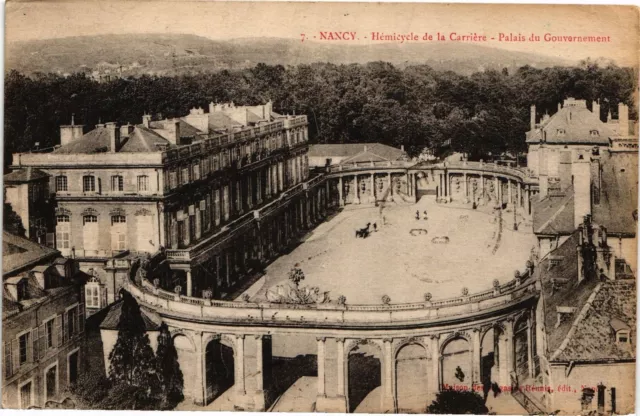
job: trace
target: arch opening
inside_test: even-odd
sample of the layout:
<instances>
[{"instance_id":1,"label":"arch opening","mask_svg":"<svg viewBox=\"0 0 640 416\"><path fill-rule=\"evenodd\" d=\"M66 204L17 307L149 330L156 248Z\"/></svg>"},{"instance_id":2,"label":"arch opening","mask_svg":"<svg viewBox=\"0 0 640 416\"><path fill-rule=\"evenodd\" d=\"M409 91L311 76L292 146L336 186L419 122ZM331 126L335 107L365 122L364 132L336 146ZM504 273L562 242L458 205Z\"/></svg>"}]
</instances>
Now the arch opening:
<instances>
[{"instance_id":1,"label":"arch opening","mask_svg":"<svg viewBox=\"0 0 640 416\"><path fill-rule=\"evenodd\" d=\"M397 407L398 413L425 413L426 411L429 387L428 372L431 362L423 345L412 343L403 346L399 349L396 358L396 391Z\"/></svg>"},{"instance_id":2,"label":"arch opening","mask_svg":"<svg viewBox=\"0 0 640 416\"><path fill-rule=\"evenodd\" d=\"M226 344L225 340L214 339L207 344L205 352L205 378L206 382L205 401L207 405L221 396L235 384L234 351L232 346Z\"/></svg>"},{"instance_id":3,"label":"arch opening","mask_svg":"<svg viewBox=\"0 0 640 416\"><path fill-rule=\"evenodd\" d=\"M381 384L382 380L381 351L375 344L368 343L357 345L349 351L347 360L348 400L348 411L351 413L359 412L374 413L380 413L382 410L382 397Z\"/></svg>"},{"instance_id":4,"label":"arch opening","mask_svg":"<svg viewBox=\"0 0 640 416\"><path fill-rule=\"evenodd\" d=\"M455 337L447 342L443 347L441 355L442 359L441 370L442 388L447 389L451 388L459 390L471 390L472 386L472 357L470 343L464 337Z\"/></svg>"}]
</instances>

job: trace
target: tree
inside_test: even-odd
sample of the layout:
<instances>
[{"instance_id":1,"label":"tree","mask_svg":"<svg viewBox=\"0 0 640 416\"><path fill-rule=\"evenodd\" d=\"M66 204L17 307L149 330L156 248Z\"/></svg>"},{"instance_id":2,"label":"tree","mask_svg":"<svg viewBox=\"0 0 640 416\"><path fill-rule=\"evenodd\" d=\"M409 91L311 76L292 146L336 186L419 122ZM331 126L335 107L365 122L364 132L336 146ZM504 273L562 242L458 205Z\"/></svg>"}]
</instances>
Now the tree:
<instances>
[{"instance_id":1,"label":"tree","mask_svg":"<svg viewBox=\"0 0 640 416\"><path fill-rule=\"evenodd\" d=\"M117 326L118 330L118 335L116 343L109 356L110 363L109 380L114 388L126 390L125 386L138 388L135 397L143 402L135 408L145 407L146 403L156 401L161 390L159 378L156 368L154 353L151 347L139 306L136 300L126 290L121 290L122 302L120 318Z\"/></svg>"},{"instance_id":2,"label":"tree","mask_svg":"<svg viewBox=\"0 0 640 416\"><path fill-rule=\"evenodd\" d=\"M300 282L305 279L305 277L304 273L301 269L299 263L296 263L289 273L289 279L296 287L297 288L298 287Z\"/></svg>"},{"instance_id":3,"label":"tree","mask_svg":"<svg viewBox=\"0 0 640 416\"><path fill-rule=\"evenodd\" d=\"M161 385L165 402L169 404L174 405L183 400L183 391L184 385L183 374L179 366L177 351L170 333L166 324L163 322L160 328L160 333L158 337L158 344L156 352L156 359L157 371L160 378Z\"/></svg>"},{"instance_id":4,"label":"tree","mask_svg":"<svg viewBox=\"0 0 640 416\"><path fill-rule=\"evenodd\" d=\"M4 230L10 233L18 236L25 237L26 235L26 231L24 227L21 219L19 215L15 212L10 204L5 202L3 209L3 226Z\"/></svg>"},{"instance_id":5,"label":"tree","mask_svg":"<svg viewBox=\"0 0 640 416\"><path fill-rule=\"evenodd\" d=\"M449 389L438 393L435 400L427 407L427 413L436 414L488 414L488 408L484 405L484 400L478 393L471 391L460 391Z\"/></svg>"}]
</instances>

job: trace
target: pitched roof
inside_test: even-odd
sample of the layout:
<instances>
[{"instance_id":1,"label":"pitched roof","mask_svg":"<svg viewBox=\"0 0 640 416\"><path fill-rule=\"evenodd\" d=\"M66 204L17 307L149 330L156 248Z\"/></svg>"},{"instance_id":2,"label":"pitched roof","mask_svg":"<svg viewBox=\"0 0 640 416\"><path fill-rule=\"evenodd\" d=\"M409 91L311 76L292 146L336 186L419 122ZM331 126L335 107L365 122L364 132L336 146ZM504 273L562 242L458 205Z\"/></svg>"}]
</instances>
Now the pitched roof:
<instances>
[{"instance_id":1,"label":"pitched roof","mask_svg":"<svg viewBox=\"0 0 640 416\"><path fill-rule=\"evenodd\" d=\"M182 119L178 119L179 123L180 135L181 138L193 138L200 134L204 133ZM150 128L156 130L161 129L165 129L167 124L171 122L171 120L163 120L159 121L150 121Z\"/></svg>"},{"instance_id":2,"label":"pitched roof","mask_svg":"<svg viewBox=\"0 0 640 416\"><path fill-rule=\"evenodd\" d=\"M564 196L547 196L539 200L532 202L533 218L533 229L535 234L570 234L575 230L574 213L574 195L573 186L565 190Z\"/></svg>"},{"instance_id":3,"label":"pitched roof","mask_svg":"<svg viewBox=\"0 0 640 416\"><path fill-rule=\"evenodd\" d=\"M60 254L57 250L38 244L28 239L11 234L3 230L3 254L2 258L3 266L3 275L5 276L28 266L33 265L42 260Z\"/></svg>"},{"instance_id":4,"label":"pitched roof","mask_svg":"<svg viewBox=\"0 0 640 416\"><path fill-rule=\"evenodd\" d=\"M635 280L606 281L601 283L599 290L594 290L592 301L584 306L586 314L574 322L575 328L573 333L568 334L569 338L560 352L555 356L558 361L582 360L586 361L617 359L622 360L635 358L635 342L617 343L615 337L616 330L612 323L617 323L618 329L636 328L636 289Z\"/></svg>"},{"instance_id":5,"label":"pitched roof","mask_svg":"<svg viewBox=\"0 0 640 416\"><path fill-rule=\"evenodd\" d=\"M586 104L576 106L566 105L551 117L540 127L528 132L526 142L529 143L540 143L546 134L546 142L550 144L578 143L583 144L604 145L608 145L608 138L616 134L611 127L601 121L599 116L587 109ZM591 134L591 130L595 130L599 133L596 136Z\"/></svg>"},{"instance_id":6,"label":"pitched roof","mask_svg":"<svg viewBox=\"0 0 640 416\"><path fill-rule=\"evenodd\" d=\"M34 181L41 179L48 178L49 176L48 174L37 168L28 167L14 170L11 172L4 175L3 178L5 184L16 183L22 183Z\"/></svg>"},{"instance_id":7,"label":"pitched roof","mask_svg":"<svg viewBox=\"0 0 640 416\"><path fill-rule=\"evenodd\" d=\"M105 153L111 151L110 134L109 130L105 127L98 127L93 130L85 134L79 139L66 144L56 149L53 153L64 154L86 154ZM127 138L123 138L123 143L118 151L122 153L157 152L158 150L157 145L169 146L171 143L152 130L141 125L136 125L133 131Z\"/></svg>"},{"instance_id":8,"label":"pitched roof","mask_svg":"<svg viewBox=\"0 0 640 416\"><path fill-rule=\"evenodd\" d=\"M598 204L592 204L592 216L595 223L605 226L610 234L628 234L635 235L637 231L637 223L633 214L638 206L638 153L627 153L601 152L601 180L600 199Z\"/></svg>"},{"instance_id":9,"label":"pitched roof","mask_svg":"<svg viewBox=\"0 0 640 416\"><path fill-rule=\"evenodd\" d=\"M120 301L111 305L109 310L105 317L100 324L100 329L116 330L120 319L123 302ZM158 330L162 322L161 318L154 312L142 306L139 308L147 331L151 331Z\"/></svg>"},{"instance_id":10,"label":"pitched roof","mask_svg":"<svg viewBox=\"0 0 640 416\"><path fill-rule=\"evenodd\" d=\"M235 126L242 126L242 124L233 119L227 115L221 112L216 112L212 113L208 113L208 124L210 130L221 130L234 127Z\"/></svg>"},{"instance_id":11,"label":"pitched roof","mask_svg":"<svg viewBox=\"0 0 640 416\"><path fill-rule=\"evenodd\" d=\"M400 160L405 154L403 151L394 147L378 143L347 143L345 144L315 144L310 146L308 154L309 157L344 157L351 158L365 151L382 159L391 161Z\"/></svg>"}]
</instances>

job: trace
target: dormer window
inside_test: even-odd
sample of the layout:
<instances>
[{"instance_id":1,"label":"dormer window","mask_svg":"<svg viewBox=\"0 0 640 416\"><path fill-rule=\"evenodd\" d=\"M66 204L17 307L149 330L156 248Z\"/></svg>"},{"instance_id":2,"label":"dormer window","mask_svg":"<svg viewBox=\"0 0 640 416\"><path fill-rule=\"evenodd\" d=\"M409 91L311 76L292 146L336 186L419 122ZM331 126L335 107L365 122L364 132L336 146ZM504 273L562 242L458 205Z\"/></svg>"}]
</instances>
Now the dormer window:
<instances>
[{"instance_id":1,"label":"dormer window","mask_svg":"<svg viewBox=\"0 0 640 416\"><path fill-rule=\"evenodd\" d=\"M590 130L590 136L593 137L598 137L599 135L599 131L597 130Z\"/></svg>"},{"instance_id":2,"label":"dormer window","mask_svg":"<svg viewBox=\"0 0 640 416\"><path fill-rule=\"evenodd\" d=\"M616 342L619 343L630 343L630 331L626 330L620 330L616 332Z\"/></svg>"},{"instance_id":3,"label":"dormer window","mask_svg":"<svg viewBox=\"0 0 640 416\"><path fill-rule=\"evenodd\" d=\"M28 280L24 279L17 283L17 300L20 301L27 300L28 298L27 281Z\"/></svg>"}]
</instances>

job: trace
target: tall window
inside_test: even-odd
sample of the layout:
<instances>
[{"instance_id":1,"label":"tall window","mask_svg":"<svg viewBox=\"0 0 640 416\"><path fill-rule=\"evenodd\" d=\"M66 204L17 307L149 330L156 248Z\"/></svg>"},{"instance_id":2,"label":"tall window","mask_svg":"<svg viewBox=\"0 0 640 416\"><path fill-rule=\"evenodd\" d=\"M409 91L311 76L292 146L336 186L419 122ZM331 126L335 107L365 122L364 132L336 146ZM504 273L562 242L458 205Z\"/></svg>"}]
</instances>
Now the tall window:
<instances>
[{"instance_id":1,"label":"tall window","mask_svg":"<svg viewBox=\"0 0 640 416\"><path fill-rule=\"evenodd\" d=\"M78 375L78 352L76 351L68 356L68 375L69 383L73 384L77 381Z\"/></svg>"},{"instance_id":2,"label":"tall window","mask_svg":"<svg viewBox=\"0 0 640 416\"><path fill-rule=\"evenodd\" d=\"M178 183L177 172L173 171L172 173L171 171L169 175L170 189L175 189L178 185Z\"/></svg>"},{"instance_id":3,"label":"tall window","mask_svg":"<svg viewBox=\"0 0 640 416\"><path fill-rule=\"evenodd\" d=\"M189 177L189 167L183 167L181 171L181 179L180 181L182 185L189 183L190 178Z\"/></svg>"},{"instance_id":4,"label":"tall window","mask_svg":"<svg viewBox=\"0 0 640 416\"><path fill-rule=\"evenodd\" d=\"M86 308L101 308L100 301L100 285L97 283L88 283L85 287L85 292Z\"/></svg>"},{"instance_id":5,"label":"tall window","mask_svg":"<svg viewBox=\"0 0 640 416\"><path fill-rule=\"evenodd\" d=\"M55 180L56 192L64 191L68 191L68 186L67 177L65 176L59 175L61 176L57 176Z\"/></svg>"},{"instance_id":6,"label":"tall window","mask_svg":"<svg viewBox=\"0 0 640 416\"><path fill-rule=\"evenodd\" d=\"M21 365L27 362L29 357L29 339L30 333L25 333L19 337L19 361L20 365Z\"/></svg>"},{"instance_id":7,"label":"tall window","mask_svg":"<svg viewBox=\"0 0 640 416\"><path fill-rule=\"evenodd\" d=\"M49 319L45 324L45 332L46 338L45 340L47 349L55 347L54 346L54 319Z\"/></svg>"},{"instance_id":8,"label":"tall window","mask_svg":"<svg viewBox=\"0 0 640 416\"><path fill-rule=\"evenodd\" d=\"M67 215L58 215L56 218L57 222L56 231L56 249L70 249L70 217Z\"/></svg>"},{"instance_id":9,"label":"tall window","mask_svg":"<svg viewBox=\"0 0 640 416\"><path fill-rule=\"evenodd\" d=\"M57 365L48 369L46 373L46 399L54 398L57 394Z\"/></svg>"},{"instance_id":10,"label":"tall window","mask_svg":"<svg viewBox=\"0 0 640 416\"><path fill-rule=\"evenodd\" d=\"M111 217L111 223L112 227L111 232L112 250L121 251L126 250L126 235L127 231L126 222L126 217L122 215L115 215Z\"/></svg>"},{"instance_id":11,"label":"tall window","mask_svg":"<svg viewBox=\"0 0 640 416\"><path fill-rule=\"evenodd\" d=\"M194 180L199 180L200 178L200 165L197 161L193 166L193 176Z\"/></svg>"},{"instance_id":12,"label":"tall window","mask_svg":"<svg viewBox=\"0 0 640 416\"><path fill-rule=\"evenodd\" d=\"M85 215L83 218L83 225L87 225L93 223L97 223L97 216L91 215Z\"/></svg>"},{"instance_id":13,"label":"tall window","mask_svg":"<svg viewBox=\"0 0 640 416\"><path fill-rule=\"evenodd\" d=\"M86 175L88 176L83 176L83 191L86 192L95 192L95 177L90 175Z\"/></svg>"},{"instance_id":14,"label":"tall window","mask_svg":"<svg viewBox=\"0 0 640 416\"><path fill-rule=\"evenodd\" d=\"M20 405L22 409L26 409L31 406L32 402L32 382L30 381L20 387Z\"/></svg>"},{"instance_id":15,"label":"tall window","mask_svg":"<svg viewBox=\"0 0 640 416\"><path fill-rule=\"evenodd\" d=\"M145 175L142 175L137 177L138 191L141 192L148 191L149 189L149 177Z\"/></svg>"},{"instance_id":16,"label":"tall window","mask_svg":"<svg viewBox=\"0 0 640 416\"><path fill-rule=\"evenodd\" d=\"M124 183L124 181L123 176L119 175L115 175L111 177L111 190L114 191L119 192L123 191Z\"/></svg>"},{"instance_id":17,"label":"tall window","mask_svg":"<svg viewBox=\"0 0 640 416\"><path fill-rule=\"evenodd\" d=\"M71 339L76 332L76 327L77 311L78 307L73 307L66 312L67 314L67 333L68 339Z\"/></svg>"},{"instance_id":18,"label":"tall window","mask_svg":"<svg viewBox=\"0 0 640 416\"><path fill-rule=\"evenodd\" d=\"M98 219L96 215L84 215L83 218L83 247L86 252L93 252L90 254L95 254L94 251L98 249L99 234Z\"/></svg>"}]
</instances>

